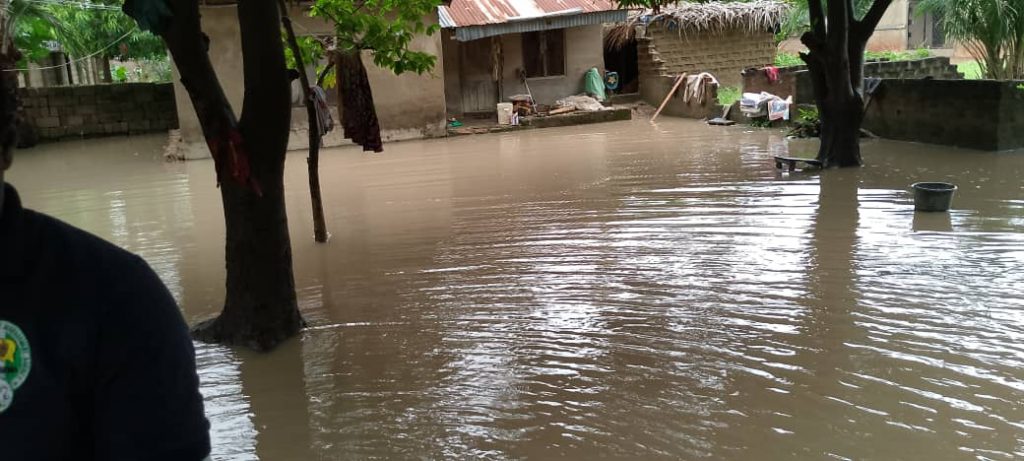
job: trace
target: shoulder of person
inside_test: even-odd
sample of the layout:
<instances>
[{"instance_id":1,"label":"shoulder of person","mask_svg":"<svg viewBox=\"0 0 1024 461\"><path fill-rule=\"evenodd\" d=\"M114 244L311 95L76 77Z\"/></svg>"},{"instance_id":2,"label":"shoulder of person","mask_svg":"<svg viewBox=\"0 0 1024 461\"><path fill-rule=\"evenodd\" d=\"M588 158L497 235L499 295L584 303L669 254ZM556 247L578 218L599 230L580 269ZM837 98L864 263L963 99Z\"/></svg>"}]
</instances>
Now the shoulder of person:
<instances>
[{"instance_id":1,"label":"shoulder of person","mask_svg":"<svg viewBox=\"0 0 1024 461\"><path fill-rule=\"evenodd\" d=\"M93 271L104 269L123 269L145 264L140 257L97 236L58 219L45 214L26 209L24 211L25 229L30 239L34 240L39 251L44 254L54 254L67 263L84 263Z\"/></svg>"},{"instance_id":2,"label":"shoulder of person","mask_svg":"<svg viewBox=\"0 0 1024 461\"><path fill-rule=\"evenodd\" d=\"M88 232L41 213L25 210L24 230L29 234L31 265L35 266L36 277L53 278L53 286L62 286L80 295L80 299L93 301L95 306L107 311L120 308L134 299L147 298L160 300L161 304L175 304L166 289L150 266L140 257Z\"/></svg>"}]
</instances>

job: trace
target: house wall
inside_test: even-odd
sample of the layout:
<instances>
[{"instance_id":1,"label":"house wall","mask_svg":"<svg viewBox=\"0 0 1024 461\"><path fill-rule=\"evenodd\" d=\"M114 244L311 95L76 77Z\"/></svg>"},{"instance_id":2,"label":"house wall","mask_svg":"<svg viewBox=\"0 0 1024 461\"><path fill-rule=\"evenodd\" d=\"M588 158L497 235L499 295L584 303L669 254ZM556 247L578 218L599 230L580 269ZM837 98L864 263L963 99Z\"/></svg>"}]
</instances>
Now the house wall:
<instances>
[{"instance_id":1,"label":"house wall","mask_svg":"<svg viewBox=\"0 0 1024 461\"><path fill-rule=\"evenodd\" d=\"M604 75L603 26L599 24L565 29L565 76L553 77L531 78L527 80L535 100L540 104L552 104L559 99L584 92L585 73L592 68L596 68ZM526 88L519 77L518 70L524 67L521 33L501 36L504 55L504 63L502 87L504 99L516 94L526 94Z\"/></svg>"},{"instance_id":2,"label":"house wall","mask_svg":"<svg viewBox=\"0 0 1024 461\"><path fill-rule=\"evenodd\" d=\"M528 84L536 103L551 105L557 100L570 95L581 94L584 90L584 78L587 71L592 68L596 68L604 75L604 59L602 39L602 25L591 25L565 29L565 76L533 78L528 79ZM518 71L524 67L522 43L522 34L506 34L498 37L502 46L503 64L500 100L507 100L511 96L528 92L520 77ZM460 78L462 42L444 38L444 49L445 65L444 72L445 80L444 87L449 113L456 116L463 114L462 89Z\"/></svg>"},{"instance_id":3,"label":"house wall","mask_svg":"<svg viewBox=\"0 0 1024 461\"><path fill-rule=\"evenodd\" d=\"M663 75L678 75L684 73L711 72L725 86L739 86L741 82L741 71L750 67L761 67L772 64L777 50L773 34L767 31L755 33L739 29L728 30L721 34L700 34L680 35L678 31L656 25L648 28L646 35L650 40L645 40L641 46L640 57L641 89L644 83L644 77L655 77Z\"/></svg>"},{"instance_id":4,"label":"house wall","mask_svg":"<svg viewBox=\"0 0 1024 461\"><path fill-rule=\"evenodd\" d=\"M908 0L893 0L880 21L868 43L867 47L868 51L904 50L908 49L908 27L910 16Z\"/></svg>"},{"instance_id":5,"label":"house wall","mask_svg":"<svg viewBox=\"0 0 1024 461\"><path fill-rule=\"evenodd\" d=\"M398 76L373 64L371 55L366 51L363 60L366 65L382 130L382 136L385 141L392 141L445 135L445 106L442 74L443 64L440 33L433 36L417 36L409 47L414 50L428 52L438 57L435 71L424 75L406 74ZM241 113L244 94L241 42L236 9L232 7L202 8L202 27L210 39L210 59L223 87L226 96L236 113ZM175 96L178 108L182 141L178 154L185 158L205 158L209 156L198 121L187 93L180 82L180 74L174 68ZM327 22L307 16L302 8L293 5L290 13L299 34L333 34L333 27ZM293 131L289 141L289 149L308 148L308 125L305 108L295 107L292 116ZM323 138L326 146L346 145L350 142L344 139L340 127Z\"/></svg>"}]
</instances>

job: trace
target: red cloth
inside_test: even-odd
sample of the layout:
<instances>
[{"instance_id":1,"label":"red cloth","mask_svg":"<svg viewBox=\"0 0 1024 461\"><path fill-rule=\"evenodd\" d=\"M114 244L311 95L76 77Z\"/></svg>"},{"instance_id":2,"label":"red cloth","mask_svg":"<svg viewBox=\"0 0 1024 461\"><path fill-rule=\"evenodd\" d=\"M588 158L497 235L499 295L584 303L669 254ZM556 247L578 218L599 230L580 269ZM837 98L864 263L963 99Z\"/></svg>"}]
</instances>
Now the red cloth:
<instances>
[{"instance_id":1,"label":"red cloth","mask_svg":"<svg viewBox=\"0 0 1024 461\"><path fill-rule=\"evenodd\" d=\"M769 83L777 83L780 79L779 69L773 66L768 66L764 68Z\"/></svg>"}]
</instances>

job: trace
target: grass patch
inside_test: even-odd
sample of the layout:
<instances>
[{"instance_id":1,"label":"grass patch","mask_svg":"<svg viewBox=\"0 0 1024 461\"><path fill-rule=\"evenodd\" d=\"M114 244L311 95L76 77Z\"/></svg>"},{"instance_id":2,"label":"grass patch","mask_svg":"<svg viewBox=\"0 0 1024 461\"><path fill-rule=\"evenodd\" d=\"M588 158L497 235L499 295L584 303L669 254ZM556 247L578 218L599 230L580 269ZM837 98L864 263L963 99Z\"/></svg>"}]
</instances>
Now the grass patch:
<instances>
[{"instance_id":1,"label":"grass patch","mask_svg":"<svg viewBox=\"0 0 1024 461\"><path fill-rule=\"evenodd\" d=\"M779 52L776 56L774 63L775 67L787 67L805 65L804 61L800 58L798 54L793 53Z\"/></svg>"},{"instance_id":2,"label":"grass patch","mask_svg":"<svg viewBox=\"0 0 1024 461\"><path fill-rule=\"evenodd\" d=\"M926 49L915 49L917 50L897 51L889 51L873 52L869 51L865 53L865 61L903 61L921 59L927 58L932 56L931 52Z\"/></svg>"},{"instance_id":3,"label":"grass patch","mask_svg":"<svg viewBox=\"0 0 1024 461\"><path fill-rule=\"evenodd\" d=\"M741 99L742 94L740 89L735 87L720 87L718 90L718 103L724 106L730 106Z\"/></svg>"},{"instance_id":4,"label":"grass patch","mask_svg":"<svg viewBox=\"0 0 1024 461\"><path fill-rule=\"evenodd\" d=\"M975 61L967 61L961 63L957 65L957 69L960 73L964 74L964 78L970 80L975 80L983 78L979 64Z\"/></svg>"}]
</instances>

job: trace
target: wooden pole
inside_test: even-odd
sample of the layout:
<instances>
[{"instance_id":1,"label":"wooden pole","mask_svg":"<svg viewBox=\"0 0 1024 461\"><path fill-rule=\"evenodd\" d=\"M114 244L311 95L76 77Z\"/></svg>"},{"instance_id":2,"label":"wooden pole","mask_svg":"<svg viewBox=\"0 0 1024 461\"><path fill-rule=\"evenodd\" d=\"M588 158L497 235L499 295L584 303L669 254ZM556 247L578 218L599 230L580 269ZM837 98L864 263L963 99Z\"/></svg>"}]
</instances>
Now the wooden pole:
<instances>
[{"instance_id":1,"label":"wooden pole","mask_svg":"<svg viewBox=\"0 0 1024 461\"><path fill-rule=\"evenodd\" d=\"M282 21L299 73L299 78L307 111L309 127L309 155L307 159L308 173L314 225L314 238L317 243L326 243L328 239L319 176L319 154L321 139L321 133L319 133L319 122L310 84L301 53L288 12L287 6L284 0L278 0Z\"/></svg>"},{"instance_id":2,"label":"wooden pole","mask_svg":"<svg viewBox=\"0 0 1024 461\"><path fill-rule=\"evenodd\" d=\"M680 86L687 76L687 74L685 73L678 77L674 85L663 101L660 106L652 117L651 122L652 123L656 120L671 98L676 92Z\"/></svg>"}]
</instances>

